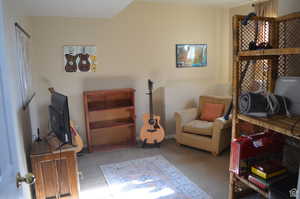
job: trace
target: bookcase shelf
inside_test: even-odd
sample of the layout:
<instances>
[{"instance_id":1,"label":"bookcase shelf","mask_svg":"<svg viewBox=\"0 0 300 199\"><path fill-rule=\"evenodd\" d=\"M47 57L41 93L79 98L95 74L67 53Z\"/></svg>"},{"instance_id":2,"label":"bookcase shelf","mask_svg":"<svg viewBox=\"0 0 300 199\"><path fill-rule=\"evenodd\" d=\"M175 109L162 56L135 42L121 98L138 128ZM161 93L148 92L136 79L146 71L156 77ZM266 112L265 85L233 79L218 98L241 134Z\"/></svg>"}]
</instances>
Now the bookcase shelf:
<instances>
[{"instance_id":1,"label":"bookcase shelf","mask_svg":"<svg viewBox=\"0 0 300 199\"><path fill-rule=\"evenodd\" d=\"M120 110L118 111L125 110L131 110L135 108L134 106L125 106L121 107L116 107L110 108L96 109L90 109L89 112L103 112L107 111Z\"/></svg>"},{"instance_id":2,"label":"bookcase shelf","mask_svg":"<svg viewBox=\"0 0 300 199\"><path fill-rule=\"evenodd\" d=\"M84 103L86 126L86 131L88 144L88 148L89 152L93 152L94 150L98 150L112 148L110 149L118 148L118 146L129 146L135 144L135 105L134 96L135 90L130 88L126 89L103 90L99 91L87 91L83 93L84 99Z\"/></svg>"},{"instance_id":3,"label":"bookcase shelf","mask_svg":"<svg viewBox=\"0 0 300 199\"><path fill-rule=\"evenodd\" d=\"M281 133L288 136L293 137L297 139L300 139L300 117L294 117L290 118L286 116L275 116L268 118L256 118L240 114L237 115L238 119L248 122L255 125Z\"/></svg>"},{"instance_id":4,"label":"bookcase shelf","mask_svg":"<svg viewBox=\"0 0 300 199\"><path fill-rule=\"evenodd\" d=\"M135 124L133 123L125 123L127 124L123 123L125 124L121 124L113 126L99 128L93 129L90 130L91 134L97 134L106 133L102 130L108 129L119 128L127 128L134 127Z\"/></svg>"},{"instance_id":5,"label":"bookcase shelf","mask_svg":"<svg viewBox=\"0 0 300 199\"><path fill-rule=\"evenodd\" d=\"M90 102L88 105L89 112L90 111L97 111L106 110L117 109L121 109L127 107L133 107L132 104L132 102L128 100L116 100L108 102L104 100L102 101L98 101Z\"/></svg>"},{"instance_id":6,"label":"bookcase shelf","mask_svg":"<svg viewBox=\"0 0 300 199\"><path fill-rule=\"evenodd\" d=\"M254 50L240 51L239 54L240 57L244 57L259 56L272 56L287 55L300 54L300 48L278 48L276 49L270 49L258 50Z\"/></svg>"},{"instance_id":7,"label":"bookcase shelf","mask_svg":"<svg viewBox=\"0 0 300 199\"><path fill-rule=\"evenodd\" d=\"M133 120L129 118L130 119L120 119L105 121L91 122L90 125L90 129L93 130L108 128L118 127L134 125L134 121Z\"/></svg>"}]
</instances>

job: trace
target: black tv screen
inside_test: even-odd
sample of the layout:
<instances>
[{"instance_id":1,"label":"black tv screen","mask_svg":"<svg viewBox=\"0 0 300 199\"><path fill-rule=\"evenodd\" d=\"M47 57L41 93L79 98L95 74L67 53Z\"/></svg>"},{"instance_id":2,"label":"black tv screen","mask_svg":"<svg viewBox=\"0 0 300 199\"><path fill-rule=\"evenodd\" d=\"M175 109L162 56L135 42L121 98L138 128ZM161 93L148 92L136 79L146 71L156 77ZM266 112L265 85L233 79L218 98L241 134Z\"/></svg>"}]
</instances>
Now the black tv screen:
<instances>
[{"instance_id":1,"label":"black tv screen","mask_svg":"<svg viewBox=\"0 0 300 199\"><path fill-rule=\"evenodd\" d=\"M67 96L61 94L56 92L53 92L51 96L51 105L49 105L50 126L51 130L63 144L72 144L72 140L70 128L69 110L68 105L68 100Z\"/></svg>"}]
</instances>

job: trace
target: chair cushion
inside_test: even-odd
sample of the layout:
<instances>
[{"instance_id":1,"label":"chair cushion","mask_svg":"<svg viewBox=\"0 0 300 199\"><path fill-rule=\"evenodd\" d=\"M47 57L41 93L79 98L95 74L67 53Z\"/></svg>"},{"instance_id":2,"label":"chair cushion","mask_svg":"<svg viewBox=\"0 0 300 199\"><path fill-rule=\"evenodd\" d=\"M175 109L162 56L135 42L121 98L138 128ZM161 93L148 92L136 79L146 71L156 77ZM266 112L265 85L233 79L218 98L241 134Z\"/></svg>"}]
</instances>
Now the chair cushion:
<instances>
[{"instance_id":1,"label":"chair cushion","mask_svg":"<svg viewBox=\"0 0 300 199\"><path fill-rule=\"evenodd\" d=\"M223 104L208 103L204 103L201 113L201 115L200 120L212 122L217 118L222 116L224 112L225 105Z\"/></svg>"},{"instance_id":2,"label":"chair cushion","mask_svg":"<svg viewBox=\"0 0 300 199\"><path fill-rule=\"evenodd\" d=\"M183 131L186 132L192 133L200 135L205 135L210 136L212 135L213 123L213 122L204 121L198 120L194 120L190 122L183 126Z\"/></svg>"}]
</instances>

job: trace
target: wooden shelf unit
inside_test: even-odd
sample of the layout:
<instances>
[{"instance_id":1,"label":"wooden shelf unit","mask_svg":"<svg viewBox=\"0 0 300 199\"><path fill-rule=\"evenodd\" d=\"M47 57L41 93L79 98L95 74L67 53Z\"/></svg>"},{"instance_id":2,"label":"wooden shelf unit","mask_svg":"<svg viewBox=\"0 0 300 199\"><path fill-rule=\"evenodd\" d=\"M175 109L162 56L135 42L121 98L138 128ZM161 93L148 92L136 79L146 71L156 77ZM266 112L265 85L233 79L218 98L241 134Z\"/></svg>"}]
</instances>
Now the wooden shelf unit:
<instances>
[{"instance_id":1,"label":"wooden shelf unit","mask_svg":"<svg viewBox=\"0 0 300 199\"><path fill-rule=\"evenodd\" d=\"M233 17L233 108L232 139L237 139L240 135L238 122L247 122L266 129L270 129L282 134L298 139L300 139L300 124L295 125L298 120L299 122L300 117L289 118L284 116L276 116L268 118L256 118L243 115L239 113L238 109L239 97L242 92L253 91L260 89L272 92L274 88L277 78L284 76L300 76L300 37L298 33L300 30L300 13L296 13L281 17L276 18L262 17L255 17L250 20L246 26L240 25L245 16L238 15ZM235 192L237 184L241 183L251 189L259 193L266 198L270 198L268 190L262 190L250 182L245 178L236 175L230 172L229 194L228 199L238 198L238 193ZM254 40L256 22L259 22L259 27L258 42L269 42L274 49L256 50L250 51L248 48L248 43ZM248 60L256 60L255 64L250 65L242 85L239 84L242 70L244 69ZM292 125L295 126L292 131Z\"/></svg>"},{"instance_id":2,"label":"wooden shelf unit","mask_svg":"<svg viewBox=\"0 0 300 199\"><path fill-rule=\"evenodd\" d=\"M87 140L88 144L88 148L89 152L93 152L95 150L110 149L117 148L117 146L130 146L135 144L135 132L136 128L135 121L135 103L134 96L135 90L130 88L124 89L103 90L97 91L87 91L83 93L86 127Z\"/></svg>"}]
</instances>

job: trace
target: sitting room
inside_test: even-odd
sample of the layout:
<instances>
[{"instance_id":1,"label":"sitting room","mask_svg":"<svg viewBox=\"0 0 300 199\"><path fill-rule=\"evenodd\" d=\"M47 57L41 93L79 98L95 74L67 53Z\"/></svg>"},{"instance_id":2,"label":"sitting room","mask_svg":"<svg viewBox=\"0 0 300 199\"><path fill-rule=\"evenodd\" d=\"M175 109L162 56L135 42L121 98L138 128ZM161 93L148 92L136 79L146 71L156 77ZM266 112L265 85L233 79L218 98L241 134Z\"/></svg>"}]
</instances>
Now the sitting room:
<instances>
[{"instance_id":1,"label":"sitting room","mask_svg":"<svg viewBox=\"0 0 300 199\"><path fill-rule=\"evenodd\" d=\"M211 199L300 198L299 189L300 115L300 97L297 91L300 80L300 35L300 0L86 0L54 0L50 1L32 0L0 0L0 101L2 105L0 116L1 134L0 147L4 153L0 165L0 198L12 199Z\"/></svg>"}]
</instances>

